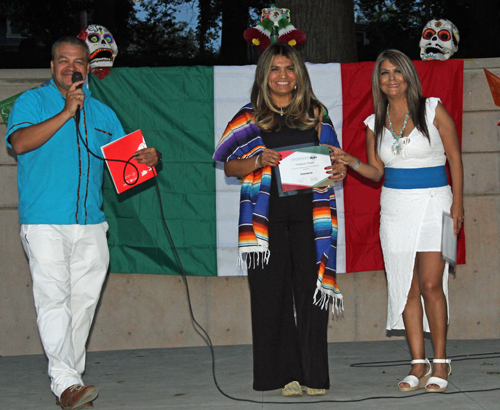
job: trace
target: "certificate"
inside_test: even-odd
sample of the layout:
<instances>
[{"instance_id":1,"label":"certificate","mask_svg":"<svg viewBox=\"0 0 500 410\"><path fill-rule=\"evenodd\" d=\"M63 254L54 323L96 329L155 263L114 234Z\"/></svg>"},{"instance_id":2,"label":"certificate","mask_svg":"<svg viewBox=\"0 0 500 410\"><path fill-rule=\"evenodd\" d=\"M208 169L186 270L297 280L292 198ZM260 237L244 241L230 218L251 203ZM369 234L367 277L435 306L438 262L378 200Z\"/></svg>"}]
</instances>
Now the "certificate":
<instances>
[{"instance_id":1,"label":"certificate","mask_svg":"<svg viewBox=\"0 0 500 410\"><path fill-rule=\"evenodd\" d=\"M280 196L292 195L305 190L309 191L314 187L322 187L334 185L334 181L328 177L332 174L327 174L325 168L331 165L328 145L321 145L302 144L294 146L284 147L278 150L282 157L280 164L276 169L276 175L278 182L278 189Z\"/></svg>"},{"instance_id":2,"label":"certificate","mask_svg":"<svg viewBox=\"0 0 500 410\"><path fill-rule=\"evenodd\" d=\"M454 223L453 219L449 213L443 212L442 242L442 258L450 264L451 266L455 267L457 260L457 238L454 234Z\"/></svg>"}]
</instances>

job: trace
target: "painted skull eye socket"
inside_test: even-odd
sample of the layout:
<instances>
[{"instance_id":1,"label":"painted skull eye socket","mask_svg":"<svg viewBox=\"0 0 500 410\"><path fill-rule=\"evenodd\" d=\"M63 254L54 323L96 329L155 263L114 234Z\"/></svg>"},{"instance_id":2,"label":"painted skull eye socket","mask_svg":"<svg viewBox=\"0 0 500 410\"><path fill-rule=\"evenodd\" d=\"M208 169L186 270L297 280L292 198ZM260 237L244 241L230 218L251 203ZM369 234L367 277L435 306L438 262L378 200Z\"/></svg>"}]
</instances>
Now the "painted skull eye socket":
<instances>
[{"instance_id":1,"label":"painted skull eye socket","mask_svg":"<svg viewBox=\"0 0 500 410\"><path fill-rule=\"evenodd\" d=\"M438 32L438 36L441 41L449 41L451 38L450 32L447 30L441 30Z\"/></svg>"},{"instance_id":2,"label":"painted skull eye socket","mask_svg":"<svg viewBox=\"0 0 500 410\"><path fill-rule=\"evenodd\" d=\"M112 44L114 41L114 39L112 35L110 34L106 34L103 36L105 40L108 44Z\"/></svg>"},{"instance_id":3,"label":"painted skull eye socket","mask_svg":"<svg viewBox=\"0 0 500 410\"><path fill-rule=\"evenodd\" d=\"M98 33L90 33L88 36L88 41L92 43L98 43L101 37Z\"/></svg>"},{"instance_id":4,"label":"painted skull eye socket","mask_svg":"<svg viewBox=\"0 0 500 410\"><path fill-rule=\"evenodd\" d=\"M430 40L436 33L434 29L428 28L423 32L422 37L427 40Z\"/></svg>"}]
</instances>

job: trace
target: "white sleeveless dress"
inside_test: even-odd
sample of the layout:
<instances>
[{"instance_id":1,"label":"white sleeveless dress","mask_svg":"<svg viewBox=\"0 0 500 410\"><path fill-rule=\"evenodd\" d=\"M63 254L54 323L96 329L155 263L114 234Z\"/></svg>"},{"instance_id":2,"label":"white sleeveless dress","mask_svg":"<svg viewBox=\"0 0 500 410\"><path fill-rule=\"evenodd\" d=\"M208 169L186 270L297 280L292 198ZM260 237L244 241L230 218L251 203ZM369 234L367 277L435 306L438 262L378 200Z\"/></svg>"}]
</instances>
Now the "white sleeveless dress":
<instances>
[{"instance_id":1,"label":"white sleeveless dress","mask_svg":"<svg viewBox=\"0 0 500 410\"><path fill-rule=\"evenodd\" d=\"M452 200L451 187L448 185L443 187L419 189L397 189L382 187L381 199L380 237L383 253L388 285L388 302L387 329L404 329L402 314L406 304L413 274L416 251L441 251L442 213L450 211ZM435 167L445 165L446 158L442 141L437 129L433 124L436 108L440 100L436 98L426 98L426 120L431 142L415 128L407 137L401 138L400 143L403 143L403 149L400 155L394 155L391 149L395 140L388 129L384 129L379 155L385 166L392 168L418 168ZM449 315L448 290L448 265L447 262L443 272L443 288L447 302ZM365 124L373 131L376 116L372 115L365 120ZM429 332L429 327L424 307L423 331Z\"/></svg>"}]
</instances>

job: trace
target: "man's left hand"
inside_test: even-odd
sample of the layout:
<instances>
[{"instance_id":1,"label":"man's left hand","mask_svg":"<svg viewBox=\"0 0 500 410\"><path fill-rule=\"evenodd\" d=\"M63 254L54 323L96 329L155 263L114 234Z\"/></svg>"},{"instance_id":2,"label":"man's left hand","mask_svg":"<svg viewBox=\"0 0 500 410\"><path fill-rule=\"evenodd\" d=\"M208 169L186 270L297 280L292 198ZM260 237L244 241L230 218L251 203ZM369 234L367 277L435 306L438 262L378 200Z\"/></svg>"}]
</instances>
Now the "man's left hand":
<instances>
[{"instance_id":1,"label":"man's left hand","mask_svg":"<svg viewBox=\"0 0 500 410\"><path fill-rule=\"evenodd\" d=\"M149 148L145 148L137 151L134 155L134 159L139 163L145 164L150 167L156 166L160 160L160 153L154 146Z\"/></svg>"}]
</instances>

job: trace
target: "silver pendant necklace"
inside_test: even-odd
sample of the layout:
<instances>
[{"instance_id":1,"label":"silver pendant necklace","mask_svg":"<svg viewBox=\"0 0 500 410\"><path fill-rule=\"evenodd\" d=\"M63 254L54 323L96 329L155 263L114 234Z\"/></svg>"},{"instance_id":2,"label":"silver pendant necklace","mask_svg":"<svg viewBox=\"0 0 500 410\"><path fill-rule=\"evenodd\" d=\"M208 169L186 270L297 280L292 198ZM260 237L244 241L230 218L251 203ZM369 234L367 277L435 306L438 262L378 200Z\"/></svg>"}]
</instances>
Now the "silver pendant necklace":
<instances>
[{"instance_id":1,"label":"silver pendant necklace","mask_svg":"<svg viewBox=\"0 0 500 410\"><path fill-rule=\"evenodd\" d=\"M284 115L286 111L284 113L283 108L286 108L290 105L291 101L285 105L279 107L280 111L280 115L282 116Z\"/></svg>"},{"instance_id":2,"label":"silver pendant necklace","mask_svg":"<svg viewBox=\"0 0 500 410\"><path fill-rule=\"evenodd\" d=\"M391 150L394 155L400 155L403 149L403 146L410 141L400 141L402 135L405 129L407 122L409 118L409 110L407 110L402 127L398 135L396 137L394 130L393 125L390 118L390 104L388 104L386 113L389 124L389 129L392 135L395 140L392 146Z\"/></svg>"}]
</instances>

